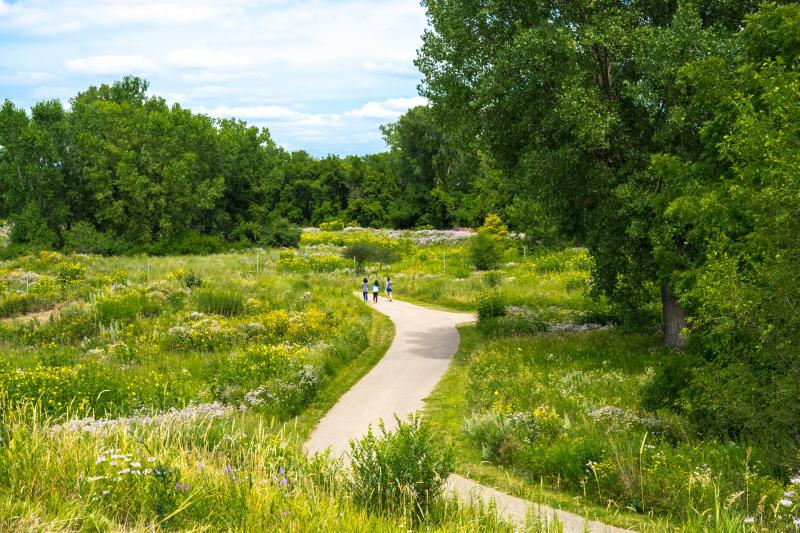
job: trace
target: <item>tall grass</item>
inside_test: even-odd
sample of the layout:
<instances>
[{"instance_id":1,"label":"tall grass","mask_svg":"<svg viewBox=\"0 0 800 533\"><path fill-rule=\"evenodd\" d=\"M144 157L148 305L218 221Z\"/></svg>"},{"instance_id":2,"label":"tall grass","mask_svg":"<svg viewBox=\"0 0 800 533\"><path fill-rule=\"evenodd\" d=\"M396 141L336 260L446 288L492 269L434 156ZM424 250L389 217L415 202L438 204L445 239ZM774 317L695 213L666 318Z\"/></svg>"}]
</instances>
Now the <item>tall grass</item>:
<instances>
[{"instance_id":1,"label":"tall grass","mask_svg":"<svg viewBox=\"0 0 800 533\"><path fill-rule=\"evenodd\" d=\"M307 457L270 430L263 419L244 414L224 419L175 420L109 430L101 433L52 430L53 421L33 405L4 409L0 461L0 531L32 530L65 531L80 529L180 530L297 531L398 531L413 527L410 516L400 513L370 514L353 503L346 491L346 472L339 464L322 457ZM427 531L513 531L510 525L500 521L491 509L461 505L451 500L438 500L418 527Z\"/></svg>"}]
</instances>

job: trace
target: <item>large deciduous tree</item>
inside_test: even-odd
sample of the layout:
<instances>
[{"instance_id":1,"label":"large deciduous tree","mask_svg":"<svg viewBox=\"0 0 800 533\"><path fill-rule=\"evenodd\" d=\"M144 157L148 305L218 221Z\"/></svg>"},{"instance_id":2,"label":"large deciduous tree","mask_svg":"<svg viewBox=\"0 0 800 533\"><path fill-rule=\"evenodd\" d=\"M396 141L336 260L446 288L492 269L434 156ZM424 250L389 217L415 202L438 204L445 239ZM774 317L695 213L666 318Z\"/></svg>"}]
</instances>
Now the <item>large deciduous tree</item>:
<instances>
[{"instance_id":1,"label":"large deciduous tree","mask_svg":"<svg viewBox=\"0 0 800 533\"><path fill-rule=\"evenodd\" d=\"M665 152L695 153L703 149L699 139L699 124L706 112L687 105L690 99L678 73L684 64L713 56L728 60L735 56L734 35L755 4L748 1L683 2L659 1L426 0L430 28L425 32L417 63L424 76L420 91L429 99L438 123L466 144L477 140L515 181L515 189L546 210L564 234L585 240L595 259L594 290L635 311L660 294L665 324L665 342L671 346L683 346L684 302L677 297L677 274L702 255L681 230L664 233L663 208L683 185L666 181L651 170L652 156ZM661 262L656 250L669 260Z\"/></svg>"}]
</instances>

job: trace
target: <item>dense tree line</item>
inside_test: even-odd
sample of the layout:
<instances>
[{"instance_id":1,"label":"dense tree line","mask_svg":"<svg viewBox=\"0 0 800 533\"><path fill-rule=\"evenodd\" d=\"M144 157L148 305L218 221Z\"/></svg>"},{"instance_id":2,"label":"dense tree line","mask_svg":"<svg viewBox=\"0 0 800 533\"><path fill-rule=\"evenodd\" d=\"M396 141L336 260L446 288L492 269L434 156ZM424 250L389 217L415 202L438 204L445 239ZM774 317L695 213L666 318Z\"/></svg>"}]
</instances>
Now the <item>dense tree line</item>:
<instances>
[{"instance_id":1,"label":"dense tree line","mask_svg":"<svg viewBox=\"0 0 800 533\"><path fill-rule=\"evenodd\" d=\"M268 131L234 120L216 120L147 94L147 82L133 76L110 85L94 86L74 97L68 110L57 100L38 103L28 113L7 100L0 109L0 216L13 222L12 241L20 244L106 253L211 250L223 243L276 243L274 229L291 225L312 225L337 220L368 226L400 227L470 225L479 223L489 210L505 202L497 186L502 181L486 157L452 148L426 108L417 108L383 129L391 151L367 156L315 158L303 151L289 153L275 144ZM474 187L491 190L493 201L479 200Z\"/></svg>"},{"instance_id":2,"label":"dense tree line","mask_svg":"<svg viewBox=\"0 0 800 533\"><path fill-rule=\"evenodd\" d=\"M527 203L562 234L586 242L595 260L593 289L621 307L632 320L654 301L662 300L666 341L672 346L683 347L688 326L689 349L655 380L650 405L688 412L703 430L727 436L789 437L795 452L800 435L796 422L800 417L800 252L800 158L800 6L737 0L633 1L426 0L430 24L417 63L424 76L422 94L428 97L435 120L459 145L487 152L514 184L518 203Z\"/></svg>"}]
</instances>

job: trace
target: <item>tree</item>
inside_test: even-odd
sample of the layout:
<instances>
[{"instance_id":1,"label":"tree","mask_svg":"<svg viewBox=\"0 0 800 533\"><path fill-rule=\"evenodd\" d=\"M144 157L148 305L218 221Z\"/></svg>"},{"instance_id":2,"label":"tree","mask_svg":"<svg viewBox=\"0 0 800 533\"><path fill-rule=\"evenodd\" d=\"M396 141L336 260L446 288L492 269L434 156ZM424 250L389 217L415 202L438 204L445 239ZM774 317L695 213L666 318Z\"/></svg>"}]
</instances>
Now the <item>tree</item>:
<instances>
[{"instance_id":1,"label":"tree","mask_svg":"<svg viewBox=\"0 0 800 533\"><path fill-rule=\"evenodd\" d=\"M681 269L702 257L702 251L684 244L685 236L676 231L670 244L655 239L667 223L662 210L682 184L662 181L649 169L653 156L673 149L693 153L700 149L697 110L686 107L690 99L677 74L682 66L715 54L730 61L735 57L734 36L744 15L755 8L752 2L721 1L699 5L689 2L592 2L425 0L431 27L425 32L417 63L424 77L420 92L429 99L436 122L463 144L478 142L513 180L516 194L542 207L565 236L585 241L595 259L594 290L634 312L661 294L667 345L682 346L683 294L675 287ZM662 262L655 248L672 253L672 263Z\"/></svg>"}]
</instances>

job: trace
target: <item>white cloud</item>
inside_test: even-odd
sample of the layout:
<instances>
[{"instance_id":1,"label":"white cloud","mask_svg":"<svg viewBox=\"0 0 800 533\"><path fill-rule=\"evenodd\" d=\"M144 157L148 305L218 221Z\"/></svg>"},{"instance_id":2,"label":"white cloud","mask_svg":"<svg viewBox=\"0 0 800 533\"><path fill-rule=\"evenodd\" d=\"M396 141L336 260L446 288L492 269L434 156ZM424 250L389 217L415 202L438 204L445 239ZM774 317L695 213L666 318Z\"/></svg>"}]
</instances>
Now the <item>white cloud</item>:
<instances>
[{"instance_id":1,"label":"white cloud","mask_svg":"<svg viewBox=\"0 0 800 533\"><path fill-rule=\"evenodd\" d=\"M165 58L165 62L173 66L181 68L229 69L254 66L257 62L245 52L238 52L231 50L189 49L184 49L168 53Z\"/></svg>"},{"instance_id":2,"label":"white cloud","mask_svg":"<svg viewBox=\"0 0 800 533\"><path fill-rule=\"evenodd\" d=\"M42 83L52 79L53 75L46 72L17 72L13 74L6 74L0 75L0 83L7 85L33 85Z\"/></svg>"},{"instance_id":3,"label":"white cloud","mask_svg":"<svg viewBox=\"0 0 800 533\"><path fill-rule=\"evenodd\" d=\"M157 64L153 61L139 54L134 55L106 55L72 59L66 61L65 66L70 71L79 73L100 74L144 74L154 72L158 70Z\"/></svg>"},{"instance_id":4,"label":"white cloud","mask_svg":"<svg viewBox=\"0 0 800 533\"><path fill-rule=\"evenodd\" d=\"M427 100L423 97L414 97L410 98L395 98L386 100L382 102L369 102L360 108L347 113L351 116L362 118L371 118L385 120L395 120L412 107L423 105L427 105Z\"/></svg>"}]
</instances>

